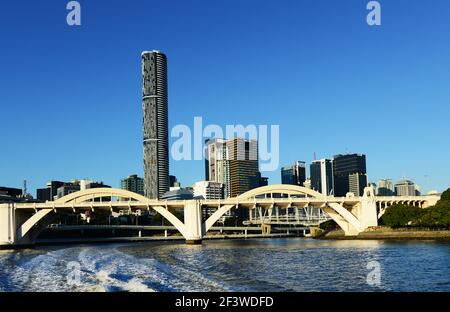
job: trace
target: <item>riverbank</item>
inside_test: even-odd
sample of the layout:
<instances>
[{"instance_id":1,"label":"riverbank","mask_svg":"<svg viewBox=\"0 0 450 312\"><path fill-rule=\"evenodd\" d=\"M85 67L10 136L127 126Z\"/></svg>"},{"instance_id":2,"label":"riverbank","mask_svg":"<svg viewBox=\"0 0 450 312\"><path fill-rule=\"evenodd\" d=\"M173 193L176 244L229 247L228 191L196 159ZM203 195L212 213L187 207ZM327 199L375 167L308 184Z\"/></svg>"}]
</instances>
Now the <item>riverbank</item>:
<instances>
[{"instance_id":1,"label":"riverbank","mask_svg":"<svg viewBox=\"0 0 450 312\"><path fill-rule=\"evenodd\" d=\"M345 236L343 230L335 230L321 234L314 238L321 239L343 239L347 240L351 239L362 240L371 240L369 239L380 240L378 239L387 240L391 239L398 240L400 239L405 240L439 240L450 241L450 230L426 230L408 229L402 228L398 229L394 229L386 227L374 227L376 228L371 228L366 231L361 233L357 236Z\"/></svg>"}]
</instances>

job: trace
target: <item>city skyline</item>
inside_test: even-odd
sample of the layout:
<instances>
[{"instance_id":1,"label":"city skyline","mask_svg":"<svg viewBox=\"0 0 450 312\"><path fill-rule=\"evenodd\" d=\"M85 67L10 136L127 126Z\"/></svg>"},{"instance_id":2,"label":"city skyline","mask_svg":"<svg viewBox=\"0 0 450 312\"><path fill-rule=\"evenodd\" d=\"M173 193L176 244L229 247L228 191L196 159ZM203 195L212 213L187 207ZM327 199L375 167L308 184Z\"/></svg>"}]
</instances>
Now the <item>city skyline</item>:
<instances>
[{"instance_id":1,"label":"city skyline","mask_svg":"<svg viewBox=\"0 0 450 312\"><path fill-rule=\"evenodd\" d=\"M413 306L422 293L450 292L450 162L450 122L450 0L436 0L429 4L419 0L245 0L174 0L94 1L84 0L42 1L28 0L3 2L0 11L0 134L0 300L17 307L68 303L73 292L77 303L90 304L79 295L90 293L111 293L111 305L134 302L115 293L150 293L151 307L160 306L165 311L250 309L283 311L309 300L317 309L318 293L324 293L332 310L352 302L346 293L413 294L413 298L399 301ZM61 293L65 298L49 299L47 293ZM377 298L375 304L387 306Z\"/></svg>"},{"instance_id":2,"label":"city skyline","mask_svg":"<svg viewBox=\"0 0 450 312\"><path fill-rule=\"evenodd\" d=\"M261 5L262 16L253 19L254 28L245 21L244 35L255 35L253 44L245 42L243 35L231 39L227 36L228 48L218 42L224 38L224 26L213 22L215 15L206 16L183 31L170 27L171 18L161 23L165 30L161 36L154 34L148 40L138 32L130 38L108 36L102 22L111 20L104 16L97 21L102 8L95 4L86 5L87 14L79 30L56 26L59 22L53 5L44 4L36 9L46 21L27 31L30 42L15 42L9 32L4 39L9 49L0 52L4 90L3 112L9 116L0 126L3 133L9 133L4 144L9 149L1 155L1 184L19 188L26 178L31 193L51 180L69 180L86 177L116 186L120 185L120 179L134 173L142 176L141 108L139 97L139 55L143 50L160 49L169 55L170 130L176 124L192 124L194 116L204 116L208 123L280 124L280 165L276 171L263 173L272 185L278 183L281 167L300 159L310 163L315 152L320 160L346 151L367 154L367 170L370 183L389 176L395 182L407 177L421 186L424 191L446 189L450 169L445 160L450 150L443 142L450 131L445 119L448 108L448 60L444 58L450 48L443 40L448 34L448 29L436 27L436 21L424 16L420 20L423 33L416 36L418 28L399 15L399 10L418 16L421 7L384 4L384 29L374 30L364 25L365 1L360 4L344 4L336 9L338 18L330 15L323 5L287 3L286 7L277 10L271 27L265 26L263 17L275 8L270 4ZM170 160L170 174L176 175L184 186L203 179L204 161L176 161ZM49 32L45 42L52 48L52 40L58 40L54 51L36 47L40 62L33 63L24 56L34 38L42 31ZM9 27L18 23L34 23L34 19L14 21L21 6L8 3L4 11L10 14L1 19L1 25ZM283 78L278 80L257 78L265 73L260 67L266 54L282 51L284 58L264 63L268 70ZM329 53L322 50L333 47L333 28L338 21L339 40L345 40L353 49L334 49ZM27 86L34 97L32 101L20 96L24 68L35 83ZM251 5L241 4L242 12L227 11L219 21L228 22L249 12ZM283 36L283 43L272 36L275 44L265 45L260 29ZM439 9L439 1L434 8L426 8L431 16L445 18L446 11ZM186 36L194 41L185 48L170 38L171 33L178 39ZM425 47L430 29L439 52ZM212 23L212 29L199 35L192 31L208 23ZM211 46L204 41L204 34L217 34ZM67 62L67 57L74 59L71 67L59 68L58 63ZM407 47L418 52L408 57L399 53ZM410 36L414 34L415 42L398 41L401 35ZM133 21L126 29L135 31L143 22ZM411 132L409 136L398 136L397 130L406 128ZM89 136L96 130L104 136L103 141ZM196 11L181 4L177 10ZM156 10L165 10L163 3L157 3ZM297 125L299 114L308 115ZM232 53L233 62L227 62L227 53ZM111 143L122 147L111 152ZM398 90L394 92L391 85L397 81ZM281 14L287 15L289 23L284 23ZM295 14L288 12L289 7L297 9ZM238 19L232 28L244 23ZM288 44L286 38L299 38ZM96 54L106 51L102 60ZM261 105L267 108L261 112L256 108ZM346 136L353 128L356 135ZM98 31L84 33L84 28ZM316 20L308 19L307 14L312 14ZM389 47L391 55L382 53ZM113 33L119 29L110 24ZM207 3L199 3L207 11ZM23 30L19 28L15 34L19 36ZM317 19L320 15L331 20ZM353 16L361 11L361 18ZM391 35L383 33L387 27ZM85 35L91 40L83 42ZM241 44L246 50L237 49ZM114 59L116 66L109 66Z\"/></svg>"}]
</instances>

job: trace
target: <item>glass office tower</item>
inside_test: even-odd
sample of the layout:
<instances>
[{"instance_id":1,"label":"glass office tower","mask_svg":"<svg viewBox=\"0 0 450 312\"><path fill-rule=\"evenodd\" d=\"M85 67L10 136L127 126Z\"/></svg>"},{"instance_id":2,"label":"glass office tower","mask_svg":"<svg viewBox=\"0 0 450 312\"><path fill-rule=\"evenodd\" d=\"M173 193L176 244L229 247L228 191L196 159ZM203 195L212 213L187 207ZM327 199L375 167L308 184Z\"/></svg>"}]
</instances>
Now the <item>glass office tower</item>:
<instances>
[{"instance_id":1,"label":"glass office tower","mask_svg":"<svg viewBox=\"0 0 450 312\"><path fill-rule=\"evenodd\" d=\"M350 182L352 182L352 189L355 181L356 174L358 174L358 188L363 191L367 184L367 177L363 178L359 177L367 174L366 169L366 156L362 154L347 154L345 155L338 155L334 156L333 163L334 192L334 195L339 197L346 196L347 193L350 192ZM357 196L364 194L361 190L359 194L354 194ZM352 181L350 181L350 175L352 175Z\"/></svg>"}]
</instances>

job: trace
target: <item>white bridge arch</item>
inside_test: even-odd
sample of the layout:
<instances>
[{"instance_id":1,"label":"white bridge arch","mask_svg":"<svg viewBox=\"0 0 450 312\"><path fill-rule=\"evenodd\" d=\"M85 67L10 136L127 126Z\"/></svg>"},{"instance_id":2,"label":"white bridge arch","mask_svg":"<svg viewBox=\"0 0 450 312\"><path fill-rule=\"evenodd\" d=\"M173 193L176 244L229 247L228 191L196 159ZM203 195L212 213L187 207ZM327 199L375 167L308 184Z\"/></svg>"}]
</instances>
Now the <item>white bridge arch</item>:
<instances>
[{"instance_id":1,"label":"white bridge arch","mask_svg":"<svg viewBox=\"0 0 450 312\"><path fill-rule=\"evenodd\" d=\"M334 202L329 200L329 198L318 192L304 187L284 184L279 185L270 185L254 189L242 194L234 199L235 203L221 206L217 211L206 220L205 225L206 232L226 213L230 210L240 205L244 205L249 202L254 204L247 208L254 209L259 204L265 204L273 207L279 205L287 207L298 206L305 206L312 205L323 210L347 233L352 234L361 232L363 228L360 221L352 213L342 206L340 201ZM274 198L274 194L286 196L279 198ZM260 196L266 196L270 194L270 197L261 198Z\"/></svg>"},{"instance_id":2,"label":"white bridge arch","mask_svg":"<svg viewBox=\"0 0 450 312\"><path fill-rule=\"evenodd\" d=\"M121 199L123 203L126 203L125 207L132 211L134 206L136 210L142 205L137 205L132 202L147 203L146 207L148 210L152 209L159 213L166 219L184 236L184 223L169 211L168 206L165 201L157 201L151 200L146 197L136 193L121 189L105 188L95 188L93 189L89 189L73 193L63 197L55 201L55 204L82 203L91 201L97 199L101 199L107 197ZM113 210L113 206L111 205L110 209Z\"/></svg>"}]
</instances>

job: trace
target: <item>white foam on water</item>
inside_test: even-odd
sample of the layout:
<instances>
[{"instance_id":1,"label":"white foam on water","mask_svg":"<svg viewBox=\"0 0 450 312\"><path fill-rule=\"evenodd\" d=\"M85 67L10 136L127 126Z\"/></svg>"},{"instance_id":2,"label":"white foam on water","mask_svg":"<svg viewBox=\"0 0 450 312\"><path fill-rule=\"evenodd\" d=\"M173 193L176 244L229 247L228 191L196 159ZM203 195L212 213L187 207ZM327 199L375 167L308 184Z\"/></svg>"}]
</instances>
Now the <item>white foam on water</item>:
<instances>
[{"instance_id":1,"label":"white foam on water","mask_svg":"<svg viewBox=\"0 0 450 312\"><path fill-rule=\"evenodd\" d=\"M141 280L134 278L133 279L126 283L126 284L124 287L125 290L132 292L154 292L156 291L152 289L147 286L148 285L143 284Z\"/></svg>"},{"instance_id":2,"label":"white foam on water","mask_svg":"<svg viewBox=\"0 0 450 312\"><path fill-rule=\"evenodd\" d=\"M123 254L125 256L129 258L134 262L136 262L140 265L134 267L134 271L139 271L143 268L153 267L162 279L173 289L179 291L203 291L206 289L212 291L226 291L227 289L225 286L207 277L203 274L195 271L195 269L190 269L177 264L169 264L146 258L137 258L131 255Z\"/></svg>"},{"instance_id":3,"label":"white foam on water","mask_svg":"<svg viewBox=\"0 0 450 312\"><path fill-rule=\"evenodd\" d=\"M28 260L23 260L17 257L14 259L15 264L8 276L10 284L14 285L15 290L24 291L63 291L68 290L67 284L65 280L65 275L61 273L63 268L65 268L65 262L62 256L63 252L59 251L55 251L35 256ZM25 253L24 258L28 257Z\"/></svg>"},{"instance_id":4,"label":"white foam on water","mask_svg":"<svg viewBox=\"0 0 450 312\"><path fill-rule=\"evenodd\" d=\"M141 257L119 251L115 248L93 246L91 247L74 247L34 254L25 252L8 255L0 258L0 268L4 268L3 263L10 262L7 273L0 271L0 277L8 279L8 291L14 284L14 290L21 291L47 291L51 292L60 291L89 292L120 291L142 292L165 291L182 291L227 290L227 288L193 269L188 268L186 262L181 265L162 262L152 258ZM73 261L79 264L80 283L73 285L68 283L68 274L74 269L67 265Z\"/></svg>"},{"instance_id":5,"label":"white foam on water","mask_svg":"<svg viewBox=\"0 0 450 312\"><path fill-rule=\"evenodd\" d=\"M79 259L83 273L83 281L85 282L89 280L91 284L95 280L98 285L97 291L115 289L128 291L151 292L155 290L145 284L144 280L149 277L158 284L165 284L164 280L159 278L151 266L140 272L133 269L138 265L134 259L127 257L127 255L120 253L115 249L110 249L104 250L96 248L88 248L79 253ZM138 276L136 276L137 273L142 273Z\"/></svg>"},{"instance_id":6,"label":"white foam on water","mask_svg":"<svg viewBox=\"0 0 450 312\"><path fill-rule=\"evenodd\" d=\"M107 290L113 288L130 291L154 291L153 287L160 290L185 291L201 291L206 289L213 290L227 290L224 286L207 278L202 274L182 267L177 265L170 265L151 258L140 258L120 251L116 249L107 249L89 248L80 253L79 258L83 269L90 271L90 274L94 276L98 283ZM121 277L130 279L127 281L121 280Z\"/></svg>"}]
</instances>

